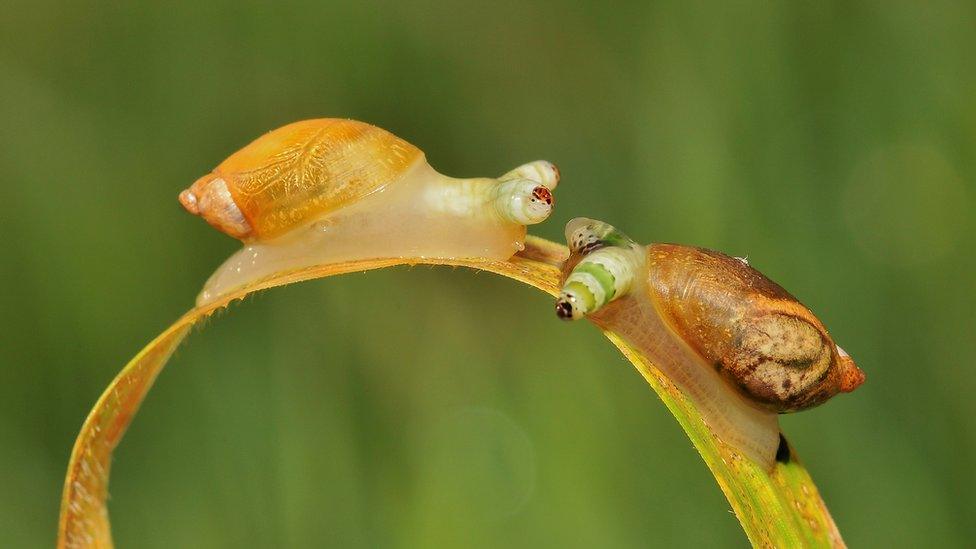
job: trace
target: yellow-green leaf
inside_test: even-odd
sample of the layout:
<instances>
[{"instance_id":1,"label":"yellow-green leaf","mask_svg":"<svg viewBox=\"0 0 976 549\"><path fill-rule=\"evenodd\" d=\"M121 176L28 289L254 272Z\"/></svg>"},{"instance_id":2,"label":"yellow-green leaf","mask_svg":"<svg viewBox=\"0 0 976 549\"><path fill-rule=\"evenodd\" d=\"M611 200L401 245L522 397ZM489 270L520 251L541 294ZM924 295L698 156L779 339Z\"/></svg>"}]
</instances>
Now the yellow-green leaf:
<instances>
[{"instance_id":1,"label":"yellow-green leaf","mask_svg":"<svg viewBox=\"0 0 976 549\"><path fill-rule=\"evenodd\" d=\"M254 292L299 281L401 265L430 264L467 267L503 275L554 295L559 293L560 264L569 253L564 246L529 236L524 251L508 261L409 259L369 260L323 265L294 272L282 273L248 287L213 304L191 310L151 342L124 367L99 398L82 427L72 452L64 485L58 536L58 547L112 547L107 505L108 485L112 454L157 376L194 324L234 301ZM777 461L773 471L765 471L757 465L742 459L728 459L729 451L709 430L691 402L643 356L610 331L604 333L635 366L677 419L703 458L725 494L751 542L757 546L788 546L837 547L844 544L829 513L809 475L790 448L790 459Z\"/></svg>"}]
</instances>

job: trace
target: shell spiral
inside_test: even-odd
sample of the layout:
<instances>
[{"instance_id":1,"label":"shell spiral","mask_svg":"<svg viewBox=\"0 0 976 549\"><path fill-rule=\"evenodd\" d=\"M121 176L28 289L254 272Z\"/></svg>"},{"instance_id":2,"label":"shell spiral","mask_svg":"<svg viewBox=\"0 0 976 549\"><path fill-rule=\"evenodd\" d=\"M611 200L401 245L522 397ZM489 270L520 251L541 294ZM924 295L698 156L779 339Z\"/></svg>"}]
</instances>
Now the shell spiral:
<instances>
[{"instance_id":1,"label":"shell spiral","mask_svg":"<svg viewBox=\"0 0 976 549\"><path fill-rule=\"evenodd\" d=\"M864 376L851 359L837 347L820 321L792 295L741 260L708 250L668 244L656 244L648 247L648 288L651 299L671 327L682 338L724 377L763 407L782 413L802 410L822 403L839 392L850 392L863 382Z\"/></svg>"},{"instance_id":2,"label":"shell spiral","mask_svg":"<svg viewBox=\"0 0 976 549\"><path fill-rule=\"evenodd\" d=\"M203 217L221 231L244 241L270 240L316 218L354 202L397 181L425 155L419 149L385 130L362 122L342 119L314 119L293 123L268 132L227 158L210 173L200 178L180 196L181 201L188 210Z\"/></svg>"}]
</instances>

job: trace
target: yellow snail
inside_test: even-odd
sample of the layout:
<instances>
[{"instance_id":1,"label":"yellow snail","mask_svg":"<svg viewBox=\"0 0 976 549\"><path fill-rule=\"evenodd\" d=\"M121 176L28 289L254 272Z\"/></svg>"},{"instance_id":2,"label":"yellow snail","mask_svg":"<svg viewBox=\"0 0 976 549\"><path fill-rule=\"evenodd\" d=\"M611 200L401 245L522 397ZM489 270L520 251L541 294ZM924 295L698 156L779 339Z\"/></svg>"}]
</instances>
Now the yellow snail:
<instances>
[{"instance_id":1,"label":"yellow snail","mask_svg":"<svg viewBox=\"0 0 976 549\"><path fill-rule=\"evenodd\" d=\"M763 466L771 467L781 441L776 415L816 407L839 392L851 392L864 381L864 374L841 348L836 345L821 322L791 294L740 259L704 249L670 244L639 245L609 224L579 217L567 224L566 235L571 254L564 268L563 288L555 306L558 317L569 320L588 316L603 327L610 328L639 350L702 409L704 421L727 444Z\"/></svg>"},{"instance_id":2,"label":"yellow snail","mask_svg":"<svg viewBox=\"0 0 976 549\"><path fill-rule=\"evenodd\" d=\"M422 151L387 131L361 122L342 119L315 119L293 123L267 133L241 149L180 194L180 202L190 212L201 217L221 231L244 242L245 247L233 256L211 277L197 301L202 305L245 285L276 273L327 262L374 258L413 257L507 259L524 247L525 226L546 220L553 207L552 192L560 177L555 165L545 161L530 162L498 178L456 179L442 175L429 166Z\"/></svg>"}]
</instances>

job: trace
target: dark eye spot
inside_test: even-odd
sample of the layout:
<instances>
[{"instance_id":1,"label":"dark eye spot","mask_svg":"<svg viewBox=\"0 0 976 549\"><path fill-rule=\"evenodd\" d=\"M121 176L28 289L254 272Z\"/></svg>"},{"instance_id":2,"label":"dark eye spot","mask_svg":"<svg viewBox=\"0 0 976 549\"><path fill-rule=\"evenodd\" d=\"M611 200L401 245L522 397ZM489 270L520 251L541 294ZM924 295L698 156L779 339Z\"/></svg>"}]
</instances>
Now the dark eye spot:
<instances>
[{"instance_id":1,"label":"dark eye spot","mask_svg":"<svg viewBox=\"0 0 976 549\"><path fill-rule=\"evenodd\" d=\"M551 206L553 199L551 192L548 188L542 186L538 186L533 189L533 198L546 203Z\"/></svg>"},{"instance_id":2,"label":"dark eye spot","mask_svg":"<svg viewBox=\"0 0 976 549\"><path fill-rule=\"evenodd\" d=\"M556 311L557 315L560 319L567 320L572 319L573 315L573 308L572 304L567 301L559 301L556 305Z\"/></svg>"}]
</instances>

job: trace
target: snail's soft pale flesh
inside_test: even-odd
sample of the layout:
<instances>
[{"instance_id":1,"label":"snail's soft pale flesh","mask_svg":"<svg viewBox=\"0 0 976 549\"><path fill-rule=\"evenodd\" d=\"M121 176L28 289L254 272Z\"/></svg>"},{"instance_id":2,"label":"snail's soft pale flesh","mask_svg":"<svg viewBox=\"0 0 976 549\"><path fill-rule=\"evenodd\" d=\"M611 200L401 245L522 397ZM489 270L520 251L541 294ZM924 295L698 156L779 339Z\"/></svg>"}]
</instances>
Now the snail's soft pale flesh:
<instances>
[{"instance_id":1,"label":"snail's soft pale flesh","mask_svg":"<svg viewBox=\"0 0 976 549\"><path fill-rule=\"evenodd\" d=\"M708 428L730 448L767 469L772 465L779 442L779 426L776 412L758 406L729 386L702 357L683 340L664 322L658 309L643 292L634 292L609 304L591 316L592 320L602 327L616 333L645 357L688 398L692 400Z\"/></svg>"}]
</instances>

